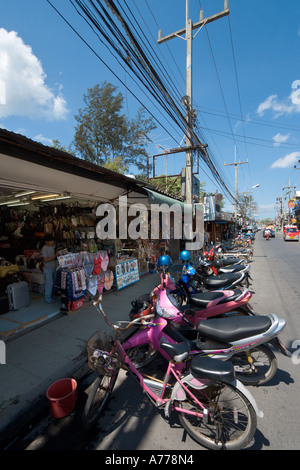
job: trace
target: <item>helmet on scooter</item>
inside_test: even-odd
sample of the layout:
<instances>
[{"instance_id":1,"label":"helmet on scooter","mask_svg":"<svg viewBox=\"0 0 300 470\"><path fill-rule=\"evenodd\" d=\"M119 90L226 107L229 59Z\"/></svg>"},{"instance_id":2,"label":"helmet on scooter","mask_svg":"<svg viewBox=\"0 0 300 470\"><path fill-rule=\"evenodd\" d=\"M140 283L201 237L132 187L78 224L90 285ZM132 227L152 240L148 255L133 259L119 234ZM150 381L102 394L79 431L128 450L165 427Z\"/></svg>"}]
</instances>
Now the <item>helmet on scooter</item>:
<instances>
[{"instance_id":1,"label":"helmet on scooter","mask_svg":"<svg viewBox=\"0 0 300 470\"><path fill-rule=\"evenodd\" d=\"M131 302L132 306L132 308L129 315L131 321L137 318L143 317L148 315L151 314L151 305L150 301L143 301L142 297L140 297L140 298L136 300Z\"/></svg>"},{"instance_id":2,"label":"helmet on scooter","mask_svg":"<svg viewBox=\"0 0 300 470\"><path fill-rule=\"evenodd\" d=\"M157 263L157 267L167 266L171 266L172 262L172 261L169 255L164 255L159 257Z\"/></svg>"},{"instance_id":3,"label":"helmet on scooter","mask_svg":"<svg viewBox=\"0 0 300 470\"><path fill-rule=\"evenodd\" d=\"M181 252L179 256L179 259L186 261L191 259L191 257L189 251L185 250Z\"/></svg>"}]
</instances>

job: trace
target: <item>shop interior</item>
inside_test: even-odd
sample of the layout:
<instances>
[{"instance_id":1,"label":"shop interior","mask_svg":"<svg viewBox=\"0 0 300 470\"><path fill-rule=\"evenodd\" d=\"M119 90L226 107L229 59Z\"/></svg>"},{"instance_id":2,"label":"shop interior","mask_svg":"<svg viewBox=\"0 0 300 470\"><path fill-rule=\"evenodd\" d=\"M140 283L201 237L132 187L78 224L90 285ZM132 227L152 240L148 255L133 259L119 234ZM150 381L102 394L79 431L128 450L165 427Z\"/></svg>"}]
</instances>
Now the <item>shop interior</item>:
<instances>
[{"instance_id":1,"label":"shop interior","mask_svg":"<svg viewBox=\"0 0 300 470\"><path fill-rule=\"evenodd\" d=\"M86 305L101 292L122 289L139 280L142 275L155 272L157 257L168 249L167 241L98 239L95 228L97 224L96 210L100 201L76 197L70 194L61 194L30 189L0 187L0 336L6 336L58 314L69 314ZM41 250L46 233L54 237L55 247L58 252L56 276L53 292L55 302L48 304L44 301L45 280ZM20 294L19 304L14 305L9 286L19 289L22 284L27 292Z\"/></svg>"}]
</instances>

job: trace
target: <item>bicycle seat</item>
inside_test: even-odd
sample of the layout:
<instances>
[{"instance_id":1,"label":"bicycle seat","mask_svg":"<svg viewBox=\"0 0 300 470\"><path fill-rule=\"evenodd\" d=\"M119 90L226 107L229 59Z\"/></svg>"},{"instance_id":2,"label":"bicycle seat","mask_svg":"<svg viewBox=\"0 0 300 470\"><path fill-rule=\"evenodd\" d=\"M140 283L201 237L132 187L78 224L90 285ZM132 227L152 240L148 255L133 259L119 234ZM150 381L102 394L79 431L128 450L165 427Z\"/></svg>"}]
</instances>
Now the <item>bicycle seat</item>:
<instances>
[{"instance_id":1,"label":"bicycle seat","mask_svg":"<svg viewBox=\"0 0 300 470\"><path fill-rule=\"evenodd\" d=\"M221 380L221 381L229 383L233 381L235 377L235 375L232 363L228 361L222 361L218 359L214 359L209 357L196 356L192 361L190 365L190 370L193 376L202 379L209 379L215 381Z\"/></svg>"}]
</instances>

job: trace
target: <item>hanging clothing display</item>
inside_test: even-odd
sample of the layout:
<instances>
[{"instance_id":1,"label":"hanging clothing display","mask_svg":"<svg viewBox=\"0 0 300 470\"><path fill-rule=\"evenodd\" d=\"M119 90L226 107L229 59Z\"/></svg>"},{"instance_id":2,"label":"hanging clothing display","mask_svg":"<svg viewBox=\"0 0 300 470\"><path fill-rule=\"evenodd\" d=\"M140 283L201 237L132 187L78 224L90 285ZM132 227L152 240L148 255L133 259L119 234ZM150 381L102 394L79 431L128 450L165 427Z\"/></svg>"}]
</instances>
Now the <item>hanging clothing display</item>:
<instances>
[{"instance_id":1,"label":"hanging clothing display","mask_svg":"<svg viewBox=\"0 0 300 470\"><path fill-rule=\"evenodd\" d=\"M63 310L75 310L83 305L83 297L87 292L94 297L99 293L103 293L103 289L110 290L114 281L114 275L112 271L108 269L109 257L107 251L101 251L94 253L87 251L76 253L68 253L62 256L58 257L59 265L56 278L55 287L56 292L60 292Z\"/></svg>"},{"instance_id":2,"label":"hanging clothing display","mask_svg":"<svg viewBox=\"0 0 300 470\"><path fill-rule=\"evenodd\" d=\"M99 275L101 271L101 256L100 252L98 253L96 253L94 257L94 265L92 273L96 275Z\"/></svg>"}]
</instances>

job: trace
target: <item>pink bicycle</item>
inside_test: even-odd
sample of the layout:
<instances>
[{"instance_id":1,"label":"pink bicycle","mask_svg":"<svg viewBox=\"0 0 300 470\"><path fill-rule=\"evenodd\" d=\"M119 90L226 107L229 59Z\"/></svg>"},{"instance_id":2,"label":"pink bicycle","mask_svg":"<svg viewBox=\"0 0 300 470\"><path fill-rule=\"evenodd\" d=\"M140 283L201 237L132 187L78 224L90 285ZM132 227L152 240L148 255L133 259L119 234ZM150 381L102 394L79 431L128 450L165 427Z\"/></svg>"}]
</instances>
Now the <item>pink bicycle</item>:
<instances>
[{"instance_id":1,"label":"pink bicycle","mask_svg":"<svg viewBox=\"0 0 300 470\"><path fill-rule=\"evenodd\" d=\"M131 349L126 350L124 345L127 338L123 338L133 325L143 322L145 328L149 328L157 326L157 319L153 320L154 314L131 321L126 327L122 328L121 323L113 325L108 319L102 307L102 300L101 296L95 304L107 323L113 330L113 336L102 331L95 333L88 342L88 359L90 367L97 373L97 377L92 385L83 414L83 424L87 430L98 421L105 408L117 379L120 368L124 368L133 375L154 405L163 410L167 419L172 411L177 413L181 424L190 436L200 444L211 449L241 449L247 446L253 438L257 425L257 415L262 417L253 397L243 384L236 380L231 363L205 357L198 356L191 358L189 343L185 342L176 343L160 342L160 348L168 359L162 380L154 376L145 376L134 364L134 360ZM133 336L141 334L139 329Z\"/></svg>"}]
</instances>

